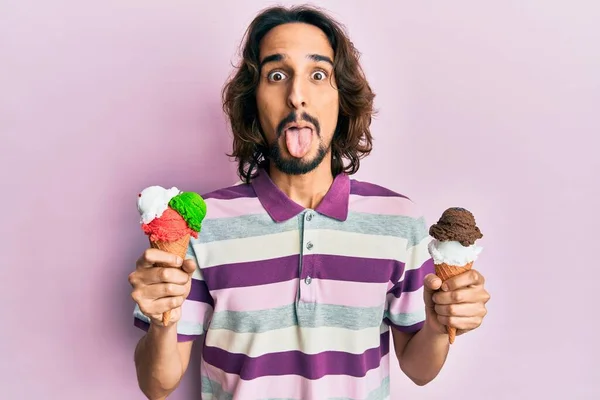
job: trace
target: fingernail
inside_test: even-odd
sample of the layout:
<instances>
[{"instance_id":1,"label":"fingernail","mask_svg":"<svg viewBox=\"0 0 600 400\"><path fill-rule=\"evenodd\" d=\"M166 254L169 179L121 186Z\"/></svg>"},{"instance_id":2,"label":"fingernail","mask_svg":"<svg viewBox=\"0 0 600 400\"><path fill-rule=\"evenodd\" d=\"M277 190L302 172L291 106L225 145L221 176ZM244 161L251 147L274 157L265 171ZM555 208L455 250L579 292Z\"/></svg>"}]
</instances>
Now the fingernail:
<instances>
[{"instance_id":1,"label":"fingernail","mask_svg":"<svg viewBox=\"0 0 600 400\"><path fill-rule=\"evenodd\" d=\"M443 291L447 291L448 289L448 285L444 283L445 284L442 284L441 288Z\"/></svg>"},{"instance_id":2,"label":"fingernail","mask_svg":"<svg viewBox=\"0 0 600 400\"><path fill-rule=\"evenodd\" d=\"M183 261L178 255L176 261L177 265L182 265Z\"/></svg>"}]
</instances>

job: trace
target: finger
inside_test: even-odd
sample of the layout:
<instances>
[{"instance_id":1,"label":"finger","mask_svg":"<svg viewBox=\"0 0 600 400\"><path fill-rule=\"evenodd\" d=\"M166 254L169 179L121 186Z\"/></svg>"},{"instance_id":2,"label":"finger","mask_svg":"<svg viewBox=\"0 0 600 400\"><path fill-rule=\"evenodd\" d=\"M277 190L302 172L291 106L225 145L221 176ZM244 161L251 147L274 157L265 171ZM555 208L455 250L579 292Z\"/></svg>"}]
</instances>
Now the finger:
<instances>
[{"instance_id":1,"label":"finger","mask_svg":"<svg viewBox=\"0 0 600 400\"><path fill-rule=\"evenodd\" d=\"M148 271L148 274L150 281L145 283L151 284L156 283L173 283L179 285L184 285L190 280L190 276L181 269L179 268L162 267L158 267Z\"/></svg>"},{"instance_id":2,"label":"finger","mask_svg":"<svg viewBox=\"0 0 600 400\"><path fill-rule=\"evenodd\" d=\"M146 268L155 267L157 263L162 265L160 266L180 267L184 261L180 257L174 254L161 250L153 248L147 248L137 262L137 268Z\"/></svg>"},{"instance_id":3,"label":"finger","mask_svg":"<svg viewBox=\"0 0 600 400\"><path fill-rule=\"evenodd\" d=\"M433 310L434 303L432 299L432 295L434 291L440 288L441 282L440 278L433 274L427 274L423 281L424 287L423 294L425 305L428 310Z\"/></svg>"},{"instance_id":4,"label":"finger","mask_svg":"<svg viewBox=\"0 0 600 400\"><path fill-rule=\"evenodd\" d=\"M482 317L457 317L455 316L451 317L438 315L437 318L439 322L443 325L450 327L456 328L458 330L471 330L476 328L480 326L482 322Z\"/></svg>"},{"instance_id":5,"label":"finger","mask_svg":"<svg viewBox=\"0 0 600 400\"><path fill-rule=\"evenodd\" d=\"M166 297L158 299L152 302L151 306L153 314L161 314L165 312L170 311L182 305L184 301L184 296L173 296L171 297Z\"/></svg>"},{"instance_id":6,"label":"finger","mask_svg":"<svg viewBox=\"0 0 600 400\"><path fill-rule=\"evenodd\" d=\"M170 315L169 322L168 326L177 323L181 318L181 305L180 307L176 307L168 311ZM153 322L161 327L164 327L163 317L164 313L161 313L157 314L149 315L149 318L153 320Z\"/></svg>"},{"instance_id":7,"label":"finger","mask_svg":"<svg viewBox=\"0 0 600 400\"><path fill-rule=\"evenodd\" d=\"M425 276L424 281L424 285L426 289L433 292L433 291L437 291L441 286L442 285L442 281L439 277L434 274L430 273Z\"/></svg>"},{"instance_id":8,"label":"finger","mask_svg":"<svg viewBox=\"0 0 600 400\"><path fill-rule=\"evenodd\" d=\"M461 288L465 288L474 285L482 285L484 282L484 278L478 271L474 270L469 270L446 280L442 286L442 291L451 291L456 290Z\"/></svg>"},{"instance_id":9,"label":"finger","mask_svg":"<svg viewBox=\"0 0 600 400\"><path fill-rule=\"evenodd\" d=\"M184 285L190 280L190 275L185 272L180 268L168 267L157 267L142 271L141 274L140 280L143 284L150 285L162 283L170 283L180 285Z\"/></svg>"},{"instance_id":10,"label":"finger","mask_svg":"<svg viewBox=\"0 0 600 400\"><path fill-rule=\"evenodd\" d=\"M453 317L451 316L460 317L481 317L485 316L486 312L485 306L481 303L462 303L460 304L456 304L442 305L436 304L434 308L437 314L442 316Z\"/></svg>"},{"instance_id":11,"label":"finger","mask_svg":"<svg viewBox=\"0 0 600 400\"><path fill-rule=\"evenodd\" d=\"M184 296L187 290L186 286L178 284L170 283L159 283L147 286L145 295L150 299L156 300L167 297L180 296Z\"/></svg>"},{"instance_id":12,"label":"finger","mask_svg":"<svg viewBox=\"0 0 600 400\"><path fill-rule=\"evenodd\" d=\"M158 299L154 301L150 301L140 304L140 310L144 315L153 316L157 319L162 319L162 314L168 311L170 311L181 306L183 304L184 298L181 296L175 296L171 297L166 297Z\"/></svg>"},{"instance_id":13,"label":"finger","mask_svg":"<svg viewBox=\"0 0 600 400\"><path fill-rule=\"evenodd\" d=\"M196 271L197 267L197 266L194 260L192 259L187 259L183 261L182 267L183 271L190 275L191 275Z\"/></svg>"},{"instance_id":14,"label":"finger","mask_svg":"<svg viewBox=\"0 0 600 400\"><path fill-rule=\"evenodd\" d=\"M155 299L148 298L146 293L142 293L142 290L134 290L131 295L134 301L138 306L141 312L145 315L150 317L155 316L156 318L160 318L161 314L165 312L173 309L183 304L184 296L177 296L163 297Z\"/></svg>"},{"instance_id":15,"label":"finger","mask_svg":"<svg viewBox=\"0 0 600 400\"><path fill-rule=\"evenodd\" d=\"M465 303L477 303L481 302L485 303L488 298L487 292L476 288L464 288L448 292L439 291L433 294L432 298L434 303L441 305Z\"/></svg>"}]
</instances>

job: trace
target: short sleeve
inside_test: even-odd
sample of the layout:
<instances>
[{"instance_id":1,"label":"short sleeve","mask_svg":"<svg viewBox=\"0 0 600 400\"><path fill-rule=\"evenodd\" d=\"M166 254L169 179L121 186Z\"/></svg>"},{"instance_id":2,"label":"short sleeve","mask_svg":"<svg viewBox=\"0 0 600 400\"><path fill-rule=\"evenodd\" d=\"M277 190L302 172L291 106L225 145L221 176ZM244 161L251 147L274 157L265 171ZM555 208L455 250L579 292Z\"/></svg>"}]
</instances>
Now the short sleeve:
<instances>
[{"instance_id":1,"label":"short sleeve","mask_svg":"<svg viewBox=\"0 0 600 400\"><path fill-rule=\"evenodd\" d=\"M192 259L196 262L197 268L192 277L191 288L189 295L182 305L182 315L177 324L178 341L188 341L197 339L206 333L209 324L212 317L214 306L214 301L203 278L202 272L192 244L193 238L187 250L186 259ZM134 325L145 331L149 329L150 320L140 310L136 303L134 310Z\"/></svg>"},{"instance_id":2,"label":"short sleeve","mask_svg":"<svg viewBox=\"0 0 600 400\"><path fill-rule=\"evenodd\" d=\"M387 293L387 301L385 313L385 319L387 323L401 331L409 333L415 332L421 329L425 320L425 306L423 293L424 283L424 277L428 274L434 272L434 265L427 248L431 238L428 233L428 229L424 217L411 218L407 217L407 225L405 230L406 246L401 249L397 260L399 265L398 271L392 278L390 282L391 287Z\"/></svg>"}]
</instances>

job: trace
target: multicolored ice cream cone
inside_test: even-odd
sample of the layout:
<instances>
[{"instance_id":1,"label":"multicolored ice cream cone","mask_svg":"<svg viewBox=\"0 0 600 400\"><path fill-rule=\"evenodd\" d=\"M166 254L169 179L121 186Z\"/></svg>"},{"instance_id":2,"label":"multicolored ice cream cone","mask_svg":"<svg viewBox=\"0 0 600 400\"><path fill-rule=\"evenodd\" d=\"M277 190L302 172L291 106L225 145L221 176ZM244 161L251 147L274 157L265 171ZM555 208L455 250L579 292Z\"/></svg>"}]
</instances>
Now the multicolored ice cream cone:
<instances>
[{"instance_id":1,"label":"multicolored ice cream cone","mask_svg":"<svg viewBox=\"0 0 600 400\"><path fill-rule=\"evenodd\" d=\"M206 204L200 195L192 192L180 192L177 188L165 189L159 186L152 186L143 190L138 196L138 210L141 216L142 229L148 235L150 246L178 256L184 261L191 237L197 238L201 228L202 222L206 214ZM163 325L167 326L170 321L170 312L165 312L162 317Z\"/></svg>"}]
</instances>

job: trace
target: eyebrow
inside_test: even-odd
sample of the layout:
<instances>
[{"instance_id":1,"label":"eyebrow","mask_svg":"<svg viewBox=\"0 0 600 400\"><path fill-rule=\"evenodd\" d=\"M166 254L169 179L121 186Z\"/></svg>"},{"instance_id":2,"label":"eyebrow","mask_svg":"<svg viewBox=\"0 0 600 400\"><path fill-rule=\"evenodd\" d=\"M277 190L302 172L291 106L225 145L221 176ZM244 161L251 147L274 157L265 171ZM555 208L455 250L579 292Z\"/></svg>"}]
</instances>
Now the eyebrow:
<instances>
[{"instance_id":1,"label":"eyebrow","mask_svg":"<svg viewBox=\"0 0 600 400\"><path fill-rule=\"evenodd\" d=\"M278 53L272 54L265 57L260 63L259 68L262 69L265 64L272 62L277 62L282 61L285 57L283 54ZM330 57L318 54L308 54L307 58L316 62L327 62L332 66L334 65L333 61Z\"/></svg>"}]
</instances>

